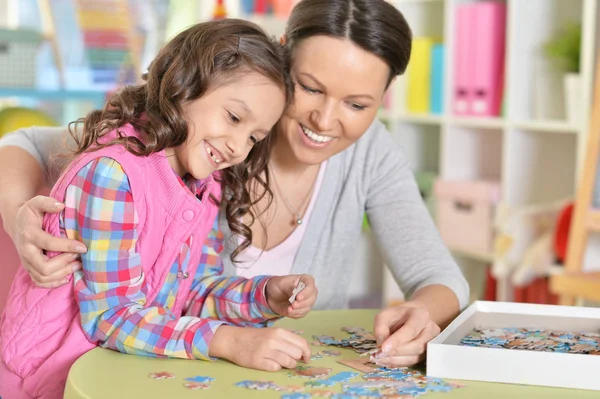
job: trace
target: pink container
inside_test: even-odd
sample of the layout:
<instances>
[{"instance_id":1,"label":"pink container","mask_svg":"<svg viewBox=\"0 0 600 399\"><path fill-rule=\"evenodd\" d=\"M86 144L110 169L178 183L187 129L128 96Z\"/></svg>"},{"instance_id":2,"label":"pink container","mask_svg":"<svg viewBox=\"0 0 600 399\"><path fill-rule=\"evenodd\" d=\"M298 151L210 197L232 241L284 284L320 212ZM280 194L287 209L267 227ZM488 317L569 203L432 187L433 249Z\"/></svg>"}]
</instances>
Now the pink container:
<instances>
[{"instance_id":1,"label":"pink container","mask_svg":"<svg viewBox=\"0 0 600 399\"><path fill-rule=\"evenodd\" d=\"M2 228L2 223L0 218L0 299L0 315L5 305L12 281L18 267L20 267L20 260L11 240Z\"/></svg>"},{"instance_id":2,"label":"pink container","mask_svg":"<svg viewBox=\"0 0 600 399\"><path fill-rule=\"evenodd\" d=\"M493 229L494 209L501 197L501 188L499 182L481 181L447 181L438 179L435 184L435 191L437 206L436 215L438 228L442 237L448 248L468 252L487 254L492 253L493 243Z\"/></svg>"}]
</instances>

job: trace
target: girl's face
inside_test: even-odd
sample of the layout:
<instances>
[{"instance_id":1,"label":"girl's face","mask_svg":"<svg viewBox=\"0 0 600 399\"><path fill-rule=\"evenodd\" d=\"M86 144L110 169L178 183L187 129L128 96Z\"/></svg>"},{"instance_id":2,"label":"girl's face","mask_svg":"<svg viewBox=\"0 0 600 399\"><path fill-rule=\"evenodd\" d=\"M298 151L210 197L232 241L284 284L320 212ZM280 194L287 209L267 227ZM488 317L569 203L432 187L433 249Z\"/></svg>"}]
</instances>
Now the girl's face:
<instances>
[{"instance_id":1,"label":"girl's face","mask_svg":"<svg viewBox=\"0 0 600 399\"><path fill-rule=\"evenodd\" d=\"M376 116L384 95L390 72L388 65L377 56L364 50L348 40L322 36L316 36L304 40L295 47L292 56L292 77L296 84L294 103L286 109L279 125L278 134L282 135L296 158L304 164L317 164L342 151L358 140L366 131Z\"/></svg>"},{"instance_id":2,"label":"girl's face","mask_svg":"<svg viewBox=\"0 0 600 399\"><path fill-rule=\"evenodd\" d=\"M188 173L196 179L204 179L217 170L224 169L244 161L255 143L264 139L280 117L284 109L285 95L282 88L266 77L256 72L247 72L239 79L210 88L204 96L183 105L184 116L188 125L188 136L185 143L174 149L175 157L169 157L171 165L180 176Z\"/></svg>"}]
</instances>

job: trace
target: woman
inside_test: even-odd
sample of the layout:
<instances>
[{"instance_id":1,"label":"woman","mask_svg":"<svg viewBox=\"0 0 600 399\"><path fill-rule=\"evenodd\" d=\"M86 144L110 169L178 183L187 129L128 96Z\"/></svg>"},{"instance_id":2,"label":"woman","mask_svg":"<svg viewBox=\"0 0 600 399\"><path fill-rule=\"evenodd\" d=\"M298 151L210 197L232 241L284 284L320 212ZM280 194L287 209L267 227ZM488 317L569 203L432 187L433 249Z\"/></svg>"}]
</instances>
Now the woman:
<instances>
[{"instance_id":1,"label":"woman","mask_svg":"<svg viewBox=\"0 0 600 399\"><path fill-rule=\"evenodd\" d=\"M230 256L238 238L230 233L226 223L221 224L225 238L225 249L221 255L226 273L247 276L263 274L311 274L316 278L320 293L315 309L344 308L356 248L365 211L384 258L408 300L402 305L382 311L375 319L374 332L382 350L378 363L388 366L413 365L424 358L426 344L467 304L469 288L458 267L443 244L423 203L408 163L376 116L386 90L395 77L404 73L410 57L412 33L400 12L385 0L303 0L292 11L282 43L290 49L292 60L291 75L296 84L294 104L285 111L276 128L268 180L273 188L273 203L268 209L260 190L254 192L259 218L252 223L252 245L239 254L244 263L233 265ZM27 202L42 185L44 174L38 163L60 149L60 131L45 129L28 129L5 138L0 153L0 187L11 187L11 191L1 199L0 210L6 229L13 238L27 269L38 284L55 284L73 269L73 254L65 254L48 262L41 249L77 253L77 243L52 239L41 232L39 220L43 212L58 212L62 207L49 198L37 197Z\"/></svg>"}]
</instances>

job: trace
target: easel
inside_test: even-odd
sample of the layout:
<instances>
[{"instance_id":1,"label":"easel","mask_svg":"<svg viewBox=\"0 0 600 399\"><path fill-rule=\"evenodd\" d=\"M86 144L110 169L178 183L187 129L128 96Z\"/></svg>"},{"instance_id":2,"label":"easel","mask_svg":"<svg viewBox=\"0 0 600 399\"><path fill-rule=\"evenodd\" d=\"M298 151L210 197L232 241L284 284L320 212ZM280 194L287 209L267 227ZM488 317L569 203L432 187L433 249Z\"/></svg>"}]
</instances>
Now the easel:
<instances>
[{"instance_id":1,"label":"easel","mask_svg":"<svg viewBox=\"0 0 600 399\"><path fill-rule=\"evenodd\" d=\"M581 180L577 192L574 208L566 259L565 272L562 274L552 275L549 289L560 296L560 305L574 305L577 298L600 302L600 271L592 272L582 272L584 257L590 232L600 232L600 209L592 209L592 199L596 177L598 172L597 164L600 153L600 53L596 65L594 97L585 157Z\"/></svg>"}]
</instances>

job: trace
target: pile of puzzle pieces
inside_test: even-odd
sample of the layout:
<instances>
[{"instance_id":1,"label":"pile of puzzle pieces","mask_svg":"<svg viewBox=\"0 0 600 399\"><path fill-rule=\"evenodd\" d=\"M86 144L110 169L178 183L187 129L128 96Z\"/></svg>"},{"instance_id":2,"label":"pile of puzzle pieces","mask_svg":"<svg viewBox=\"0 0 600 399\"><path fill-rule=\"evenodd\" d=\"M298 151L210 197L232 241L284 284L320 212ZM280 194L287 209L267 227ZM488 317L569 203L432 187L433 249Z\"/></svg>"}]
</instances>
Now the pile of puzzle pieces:
<instances>
[{"instance_id":1,"label":"pile of puzzle pieces","mask_svg":"<svg viewBox=\"0 0 600 399\"><path fill-rule=\"evenodd\" d=\"M374 353L377 349L376 340L374 334L359 327L343 327L342 330L350 334L350 337L339 340L331 336L323 335L314 335L313 338L316 341L312 344L319 346L321 345L334 346L351 349L360 354L369 354Z\"/></svg>"},{"instance_id":2,"label":"pile of puzzle pieces","mask_svg":"<svg viewBox=\"0 0 600 399\"><path fill-rule=\"evenodd\" d=\"M516 349L550 352L572 353L583 354L600 355L600 334L592 333L572 333L539 329L513 328L493 328L491 329L475 329L461 340L460 345L493 348Z\"/></svg>"},{"instance_id":3,"label":"pile of puzzle pieces","mask_svg":"<svg viewBox=\"0 0 600 399\"><path fill-rule=\"evenodd\" d=\"M328 376L332 369L321 367L298 366L289 376L309 379L303 386L281 386L271 381L239 381L236 386L249 389L264 390L271 390L283 392L281 399L306 399L316 397L328 397L333 399L386 398L412 398L423 395L429 392L448 392L455 388L463 387L459 384L447 382L436 378L428 378L418 371L407 368L389 369L381 367L370 373L363 374L361 379L358 379L360 373L345 371ZM341 386L341 392L336 392L331 389L337 385Z\"/></svg>"}]
</instances>

